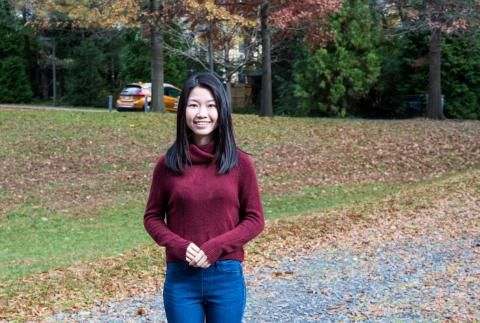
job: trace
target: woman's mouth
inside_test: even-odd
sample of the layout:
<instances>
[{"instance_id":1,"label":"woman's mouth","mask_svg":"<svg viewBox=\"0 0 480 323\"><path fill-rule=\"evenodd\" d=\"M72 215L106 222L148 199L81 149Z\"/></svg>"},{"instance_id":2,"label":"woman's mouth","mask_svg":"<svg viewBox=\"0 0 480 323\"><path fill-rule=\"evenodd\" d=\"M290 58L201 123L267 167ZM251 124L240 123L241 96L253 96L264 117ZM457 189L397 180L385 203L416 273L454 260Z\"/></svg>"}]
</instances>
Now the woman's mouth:
<instances>
[{"instance_id":1,"label":"woman's mouth","mask_svg":"<svg viewBox=\"0 0 480 323\"><path fill-rule=\"evenodd\" d=\"M194 122L195 125L200 126L206 126L210 124L212 122L202 121L201 121Z\"/></svg>"}]
</instances>

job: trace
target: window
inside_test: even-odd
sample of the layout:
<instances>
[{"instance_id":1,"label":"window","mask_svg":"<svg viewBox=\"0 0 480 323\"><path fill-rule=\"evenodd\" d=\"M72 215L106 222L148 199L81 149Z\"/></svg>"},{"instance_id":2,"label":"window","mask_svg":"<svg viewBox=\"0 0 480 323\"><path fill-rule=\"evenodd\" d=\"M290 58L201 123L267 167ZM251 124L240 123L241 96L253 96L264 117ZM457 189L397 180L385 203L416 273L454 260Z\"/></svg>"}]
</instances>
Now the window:
<instances>
[{"instance_id":1,"label":"window","mask_svg":"<svg viewBox=\"0 0 480 323\"><path fill-rule=\"evenodd\" d=\"M180 95L180 91L177 90L177 89L169 87L165 87L164 90L164 94L171 97L178 98Z\"/></svg>"}]
</instances>

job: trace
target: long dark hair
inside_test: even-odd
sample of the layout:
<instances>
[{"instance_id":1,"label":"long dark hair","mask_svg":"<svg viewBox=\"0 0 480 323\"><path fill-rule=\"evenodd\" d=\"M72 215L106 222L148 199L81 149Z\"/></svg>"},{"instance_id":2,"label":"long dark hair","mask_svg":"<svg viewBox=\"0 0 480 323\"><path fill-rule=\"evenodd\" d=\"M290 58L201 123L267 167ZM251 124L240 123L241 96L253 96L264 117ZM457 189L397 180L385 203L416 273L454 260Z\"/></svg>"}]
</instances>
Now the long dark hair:
<instances>
[{"instance_id":1,"label":"long dark hair","mask_svg":"<svg viewBox=\"0 0 480 323\"><path fill-rule=\"evenodd\" d=\"M231 104L226 92L225 88L218 78L211 73L200 73L189 78L184 84L179 100L177 110L177 122L176 139L174 143L168 150L166 156L166 166L177 174L182 174L186 165L191 165L189 147L192 131L187 127L186 120L186 105L191 92L196 87L204 88L210 91L215 101L218 114L217 127L214 131L214 138L216 145L215 150L214 161L217 165L217 173L222 174L227 173L238 164L237 148L235 142L231 115L232 111Z\"/></svg>"}]
</instances>

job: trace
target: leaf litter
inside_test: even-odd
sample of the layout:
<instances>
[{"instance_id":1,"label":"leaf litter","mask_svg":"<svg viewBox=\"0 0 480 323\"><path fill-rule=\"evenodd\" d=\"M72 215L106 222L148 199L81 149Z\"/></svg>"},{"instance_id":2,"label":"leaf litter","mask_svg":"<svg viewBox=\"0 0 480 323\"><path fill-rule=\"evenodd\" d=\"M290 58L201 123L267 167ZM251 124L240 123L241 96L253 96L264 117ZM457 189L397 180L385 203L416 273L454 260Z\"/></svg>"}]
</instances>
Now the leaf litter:
<instances>
[{"instance_id":1,"label":"leaf litter","mask_svg":"<svg viewBox=\"0 0 480 323\"><path fill-rule=\"evenodd\" d=\"M454 172L464 172L465 184L444 182L438 186L425 185L427 192L405 193L401 200L395 195L381 203L356 205L338 210L307 214L295 218L268 221L266 233L248 247L247 273L259 268L277 268L282 260L292 260L325 248L373 255L376 248L392 241L402 242L412 237L438 237L453 233L466 237L474 229L478 232L478 214L472 211L479 203L466 191L479 188L477 168L480 160L480 123L473 122L413 120L401 121L356 121L279 118L272 120L248 116L234 116L239 145L252 154L256 164L262 191L280 195L315 186L384 182L412 182L427 178L434 178ZM27 119L17 132L18 138L29 138L0 143L1 166L3 176L0 200L2 215L34 199L40 207L45 205L81 216L122 199L125 193L142 200L148 188L150 172L154 162L172 139L172 135L160 136L155 132L173 133L173 117L161 116L154 119L161 127L143 127L113 128L120 136L112 136L111 127L95 128L93 141L86 136L56 139L57 128L43 124L47 119ZM88 308L95 301L102 303L106 300L152 292L161 286L163 254L154 245L144 250L134 250L125 254L26 277L19 282L25 289L8 298L7 285L1 285L0 319L43 317L67 308L78 309ZM145 270L137 271L126 264L138 255L159 260ZM276 280L295 278L295 271L276 270ZM434 227L438 230L432 233L424 230ZM76 131L80 132L86 127L79 125ZM451 221L460 216L461 222ZM140 155L145 162L137 162Z\"/></svg>"}]
</instances>

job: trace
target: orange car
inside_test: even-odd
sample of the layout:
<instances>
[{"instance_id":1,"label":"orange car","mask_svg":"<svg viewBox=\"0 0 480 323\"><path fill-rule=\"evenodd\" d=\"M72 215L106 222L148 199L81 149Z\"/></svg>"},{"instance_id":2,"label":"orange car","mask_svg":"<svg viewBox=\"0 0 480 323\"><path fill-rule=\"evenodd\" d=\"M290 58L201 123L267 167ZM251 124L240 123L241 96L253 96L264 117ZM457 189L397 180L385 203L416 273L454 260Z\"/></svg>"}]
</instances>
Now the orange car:
<instances>
[{"instance_id":1,"label":"orange car","mask_svg":"<svg viewBox=\"0 0 480 323\"><path fill-rule=\"evenodd\" d=\"M151 83L133 83L127 85L121 92L116 104L117 111L144 111L145 98L147 101L147 108L150 109L151 93ZM164 104L167 111L173 112L177 111L178 100L181 92L181 90L170 84L164 82Z\"/></svg>"}]
</instances>

